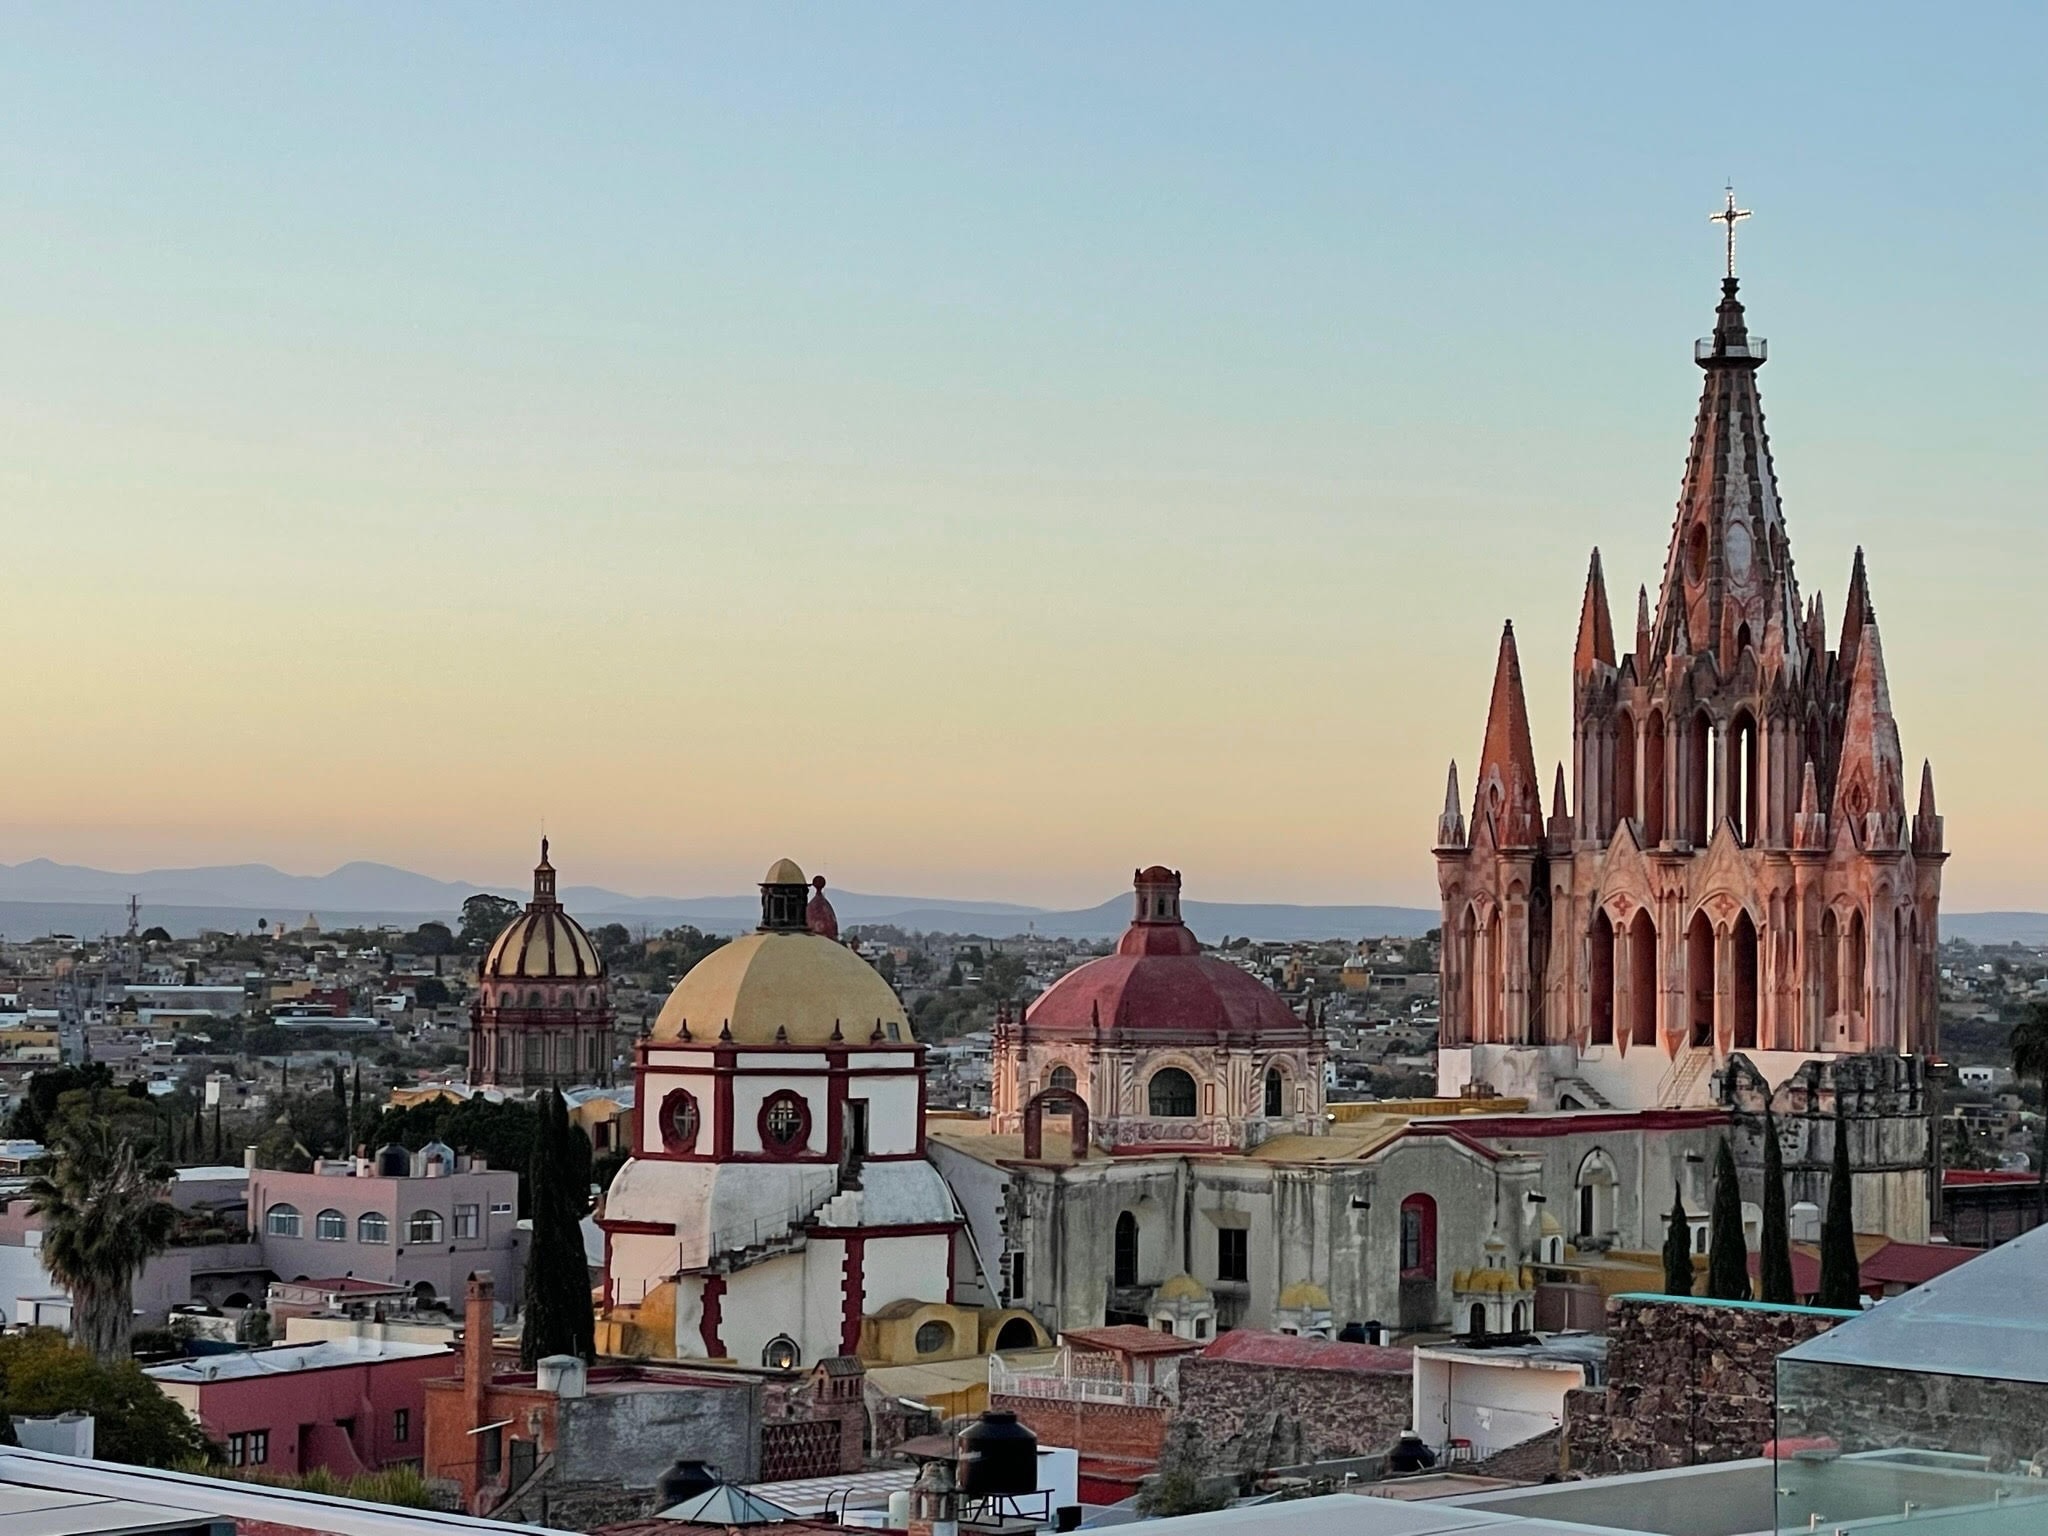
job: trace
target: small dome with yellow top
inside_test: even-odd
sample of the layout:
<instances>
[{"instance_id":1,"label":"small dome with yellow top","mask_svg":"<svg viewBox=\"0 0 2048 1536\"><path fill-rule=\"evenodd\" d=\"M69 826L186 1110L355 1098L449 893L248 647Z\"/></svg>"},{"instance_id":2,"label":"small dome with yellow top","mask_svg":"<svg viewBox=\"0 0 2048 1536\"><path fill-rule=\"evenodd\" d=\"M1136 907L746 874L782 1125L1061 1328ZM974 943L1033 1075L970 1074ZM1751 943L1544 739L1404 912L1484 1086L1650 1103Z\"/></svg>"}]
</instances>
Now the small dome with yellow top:
<instances>
[{"instance_id":1,"label":"small dome with yellow top","mask_svg":"<svg viewBox=\"0 0 2048 1536\"><path fill-rule=\"evenodd\" d=\"M1186 1273L1178 1273L1171 1276L1158 1287L1155 1293L1155 1301L1199 1301L1209 1299L1211 1293L1200 1281Z\"/></svg>"}]
</instances>

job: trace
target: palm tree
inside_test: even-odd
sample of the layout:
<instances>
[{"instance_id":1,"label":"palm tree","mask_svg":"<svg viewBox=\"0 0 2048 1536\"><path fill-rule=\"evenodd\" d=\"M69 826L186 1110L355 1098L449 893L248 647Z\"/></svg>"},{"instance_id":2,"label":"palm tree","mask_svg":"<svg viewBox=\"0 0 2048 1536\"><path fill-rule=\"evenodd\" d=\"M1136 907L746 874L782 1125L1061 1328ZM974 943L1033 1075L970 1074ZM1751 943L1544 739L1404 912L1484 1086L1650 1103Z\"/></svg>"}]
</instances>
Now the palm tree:
<instances>
[{"instance_id":1,"label":"palm tree","mask_svg":"<svg viewBox=\"0 0 2048 1536\"><path fill-rule=\"evenodd\" d=\"M129 1357L134 1279L150 1257L167 1249L175 1217L163 1171L139 1162L134 1147L102 1119L75 1122L60 1138L54 1172L34 1179L27 1188L34 1212L45 1219L42 1257L52 1276L72 1297L72 1337L108 1364Z\"/></svg>"},{"instance_id":2,"label":"palm tree","mask_svg":"<svg viewBox=\"0 0 2048 1536\"><path fill-rule=\"evenodd\" d=\"M2032 1079L2042 1088L2043 1114L2034 1138L2034 1161L2039 1177L2037 1196L2038 1220L2048 1224L2048 1003L2035 1001L2028 1004L2019 1023L2013 1027L2008 1040L2014 1074L2020 1080Z\"/></svg>"}]
</instances>

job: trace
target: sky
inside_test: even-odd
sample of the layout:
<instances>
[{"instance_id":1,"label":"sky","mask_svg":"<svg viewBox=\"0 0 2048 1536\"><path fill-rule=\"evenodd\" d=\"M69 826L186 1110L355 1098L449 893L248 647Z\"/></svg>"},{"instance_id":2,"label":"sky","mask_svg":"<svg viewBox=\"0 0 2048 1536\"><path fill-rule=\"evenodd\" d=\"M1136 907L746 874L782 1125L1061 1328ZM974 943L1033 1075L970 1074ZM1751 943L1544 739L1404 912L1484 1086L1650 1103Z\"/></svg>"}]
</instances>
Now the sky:
<instances>
[{"instance_id":1,"label":"sky","mask_svg":"<svg viewBox=\"0 0 2048 1536\"><path fill-rule=\"evenodd\" d=\"M0 863L45 856L118 868L256 860L307 873L361 857L463 879L521 882L544 826L566 881L676 895L740 889L784 853L851 889L1069 904L1106 898L1138 863L1168 862L1206 899L1434 903L1430 845L1450 757L1471 775L1501 620L1515 619L1541 762L1569 752L1569 658L1589 549L1600 546L1619 617L1662 567L1723 255L1709 216L1734 178L1750 327L1772 341L1761 383L1798 575L1838 620L1854 546L1865 546L1907 757L1932 756L1950 843L1949 907L2048 907L2041 573L2048 568L2048 232L2042 6L1213 6L78 5L0 9L0 655L7 672Z\"/></svg>"}]
</instances>

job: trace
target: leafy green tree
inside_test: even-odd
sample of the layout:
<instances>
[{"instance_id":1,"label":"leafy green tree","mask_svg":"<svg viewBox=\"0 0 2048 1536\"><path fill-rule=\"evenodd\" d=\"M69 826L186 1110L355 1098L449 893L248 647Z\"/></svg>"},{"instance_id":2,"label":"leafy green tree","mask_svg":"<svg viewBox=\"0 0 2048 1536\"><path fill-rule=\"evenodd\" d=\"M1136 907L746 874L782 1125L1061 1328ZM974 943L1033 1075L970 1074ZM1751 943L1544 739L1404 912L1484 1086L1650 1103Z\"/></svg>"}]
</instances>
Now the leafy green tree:
<instances>
[{"instance_id":1,"label":"leafy green tree","mask_svg":"<svg viewBox=\"0 0 2048 1536\"><path fill-rule=\"evenodd\" d=\"M166 929L160 926L151 926L139 935L140 942L146 945L171 942L171 936Z\"/></svg>"},{"instance_id":2,"label":"leafy green tree","mask_svg":"<svg viewBox=\"0 0 2048 1536\"><path fill-rule=\"evenodd\" d=\"M1674 1205L1669 1215L1666 1238L1663 1248L1664 1294L1676 1296L1689 1296L1693 1295L1694 1273L1691 1252L1691 1233L1681 1191L1674 1185Z\"/></svg>"},{"instance_id":3,"label":"leafy green tree","mask_svg":"<svg viewBox=\"0 0 2048 1536\"><path fill-rule=\"evenodd\" d=\"M1767 1106L1764 1121L1764 1179L1759 1273L1761 1300L1776 1304L1791 1304L1797 1300L1790 1250L1782 1155L1774 1119Z\"/></svg>"},{"instance_id":4,"label":"leafy green tree","mask_svg":"<svg viewBox=\"0 0 2048 1536\"><path fill-rule=\"evenodd\" d=\"M617 1174L630 1159L631 1153L624 1147L612 1147L593 1159L591 1178L600 1190L608 1191Z\"/></svg>"},{"instance_id":5,"label":"leafy green tree","mask_svg":"<svg viewBox=\"0 0 2048 1536\"><path fill-rule=\"evenodd\" d=\"M406 946L411 952L419 955L437 957L453 953L457 946L455 935L446 924L436 921L430 921L420 925L407 939Z\"/></svg>"},{"instance_id":6,"label":"leafy green tree","mask_svg":"<svg viewBox=\"0 0 2048 1536\"><path fill-rule=\"evenodd\" d=\"M61 1130L60 1102L67 1093L83 1090L108 1090L113 1082L112 1070L104 1064L88 1062L82 1065L63 1065L31 1074L22 1101L8 1121L7 1134L11 1137L38 1141L48 1145Z\"/></svg>"},{"instance_id":7,"label":"leafy green tree","mask_svg":"<svg viewBox=\"0 0 2048 1536\"><path fill-rule=\"evenodd\" d=\"M1717 1151L1711 1219L1707 1295L1720 1300L1747 1300L1751 1298L1738 1175L1729 1142L1724 1136Z\"/></svg>"},{"instance_id":8,"label":"leafy green tree","mask_svg":"<svg viewBox=\"0 0 2048 1536\"><path fill-rule=\"evenodd\" d=\"M496 1102L477 1096L458 1104L441 1101L385 1110L365 1137L374 1147L396 1143L415 1151L430 1141L441 1140L460 1152L481 1156L494 1168L518 1172L520 1176L520 1206L523 1214L531 1211L529 1171L541 1118L534 1109L512 1101Z\"/></svg>"},{"instance_id":9,"label":"leafy green tree","mask_svg":"<svg viewBox=\"0 0 2048 1536\"><path fill-rule=\"evenodd\" d=\"M1834 1147L1827 1203L1822 1229L1818 1305L1854 1311L1860 1307L1860 1263L1855 1249L1852 1210L1852 1173L1849 1149L1848 1123L1838 1097L1834 1121Z\"/></svg>"},{"instance_id":10,"label":"leafy green tree","mask_svg":"<svg viewBox=\"0 0 2048 1536\"><path fill-rule=\"evenodd\" d=\"M950 966L945 984L949 988L958 988L963 984L964 978L963 970L959 961L955 960Z\"/></svg>"},{"instance_id":11,"label":"leafy green tree","mask_svg":"<svg viewBox=\"0 0 2048 1536\"><path fill-rule=\"evenodd\" d=\"M133 1315L133 1281L149 1258L167 1248L176 1214L168 1199L167 1170L142 1164L135 1147L106 1122L87 1120L70 1128L59 1146L53 1172L32 1180L27 1189L32 1209L44 1219L43 1262L72 1298L72 1335L101 1360L111 1362L127 1356Z\"/></svg>"},{"instance_id":12,"label":"leafy green tree","mask_svg":"<svg viewBox=\"0 0 2048 1536\"><path fill-rule=\"evenodd\" d=\"M2033 1160L2037 1173L2037 1218L2048 1224L2048 1002L2034 1001L2028 1004L2019 1021L2011 1030L2008 1043L2014 1075L2021 1081L2033 1080L2042 1092L2044 1113L2035 1130Z\"/></svg>"},{"instance_id":13,"label":"leafy green tree","mask_svg":"<svg viewBox=\"0 0 2048 1536\"><path fill-rule=\"evenodd\" d=\"M483 952L498 935L522 909L518 903L507 898L488 893L478 893L466 899L461 909L458 942L464 951Z\"/></svg>"},{"instance_id":14,"label":"leafy green tree","mask_svg":"<svg viewBox=\"0 0 2048 1536\"><path fill-rule=\"evenodd\" d=\"M452 994L447 984L438 977L427 977L415 984L414 991L415 1002L421 1009L432 1009L444 1006L452 1000Z\"/></svg>"},{"instance_id":15,"label":"leafy green tree","mask_svg":"<svg viewBox=\"0 0 2048 1536\"><path fill-rule=\"evenodd\" d=\"M594 1359L594 1315L589 1274L580 1223L587 1204L589 1149L584 1138L582 1184L575 1184L577 1158L572 1142L583 1134L569 1122L567 1107L559 1092L551 1090L541 1100L540 1130L536 1137L528 1175L532 1216L532 1240L526 1266L521 1361L530 1370L541 1357L571 1353L588 1361Z\"/></svg>"},{"instance_id":16,"label":"leafy green tree","mask_svg":"<svg viewBox=\"0 0 2048 1536\"><path fill-rule=\"evenodd\" d=\"M216 1456L195 1422L127 1357L104 1362L51 1330L36 1329L0 1340L0 1407L5 1414L43 1417L74 1410L90 1413L95 1417L95 1455L104 1460L155 1467L202 1464Z\"/></svg>"},{"instance_id":17,"label":"leafy green tree","mask_svg":"<svg viewBox=\"0 0 2048 1536\"><path fill-rule=\"evenodd\" d=\"M627 927L621 923L614 922L602 925L591 933L592 942L608 968L616 969L639 949Z\"/></svg>"}]
</instances>

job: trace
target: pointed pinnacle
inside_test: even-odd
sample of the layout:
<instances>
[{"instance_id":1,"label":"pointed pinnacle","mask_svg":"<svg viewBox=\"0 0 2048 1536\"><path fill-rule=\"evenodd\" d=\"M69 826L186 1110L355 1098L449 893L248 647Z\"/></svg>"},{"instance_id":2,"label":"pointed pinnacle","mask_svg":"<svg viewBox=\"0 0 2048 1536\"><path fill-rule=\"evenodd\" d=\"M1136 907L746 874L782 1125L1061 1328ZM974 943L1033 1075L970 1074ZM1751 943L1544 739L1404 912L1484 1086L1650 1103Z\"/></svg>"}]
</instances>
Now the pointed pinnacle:
<instances>
[{"instance_id":1,"label":"pointed pinnacle","mask_svg":"<svg viewBox=\"0 0 2048 1536\"><path fill-rule=\"evenodd\" d=\"M1799 810L1799 814L1808 816L1818 814L1818 799L1817 778L1813 762L1809 757L1804 764Z\"/></svg>"},{"instance_id":2,"label":"pointed pinnacle","mask_svg":"<svg viewBox=\"0 0 2048 1536\"><path fill-rule=\"evenodd\" d=\"M1563 767L1561 761L1556 766L1554 779L1552 819L1563 820L1568 818L1566 784Z\"/></svg>"},{"instance_id":3,"label":"pointed pinnacle","mask_svg":"<svg viewBox=\"0 0 2048 1536\"><path fill-rule=\"evenodd\" d=\"M1936 804L1935 789L1930 760L1924 758L1919 798L1919 815L1923 818L1932 818L1936 812Z\"/></svg>"},{"instance_id":4,"label":"pointed pinnacle","mask_svg":"<svg viewBox=\"0 0 2048 1536\"><path fill-rule=\"evenodd\" d=\"M1448 767L1445 801L1443 809L1444 815L1451 816L1459 814L1461 810L1456 761L1452 759Z\"/></svg>"}]
</instances>

